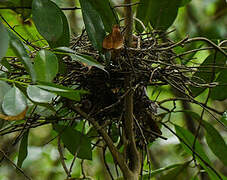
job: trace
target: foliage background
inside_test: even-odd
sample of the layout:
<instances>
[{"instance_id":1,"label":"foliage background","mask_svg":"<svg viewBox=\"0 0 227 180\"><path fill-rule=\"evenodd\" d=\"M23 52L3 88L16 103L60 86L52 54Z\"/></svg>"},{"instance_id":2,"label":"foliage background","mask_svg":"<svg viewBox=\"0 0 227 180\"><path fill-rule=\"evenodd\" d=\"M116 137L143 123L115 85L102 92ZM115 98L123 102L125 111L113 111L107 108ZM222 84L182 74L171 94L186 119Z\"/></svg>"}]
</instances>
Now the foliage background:
<instances>
[{"instance_id":1,"label":"foliage background","mask_svg":"<svg viewBox=\"0 0 227 180\"><path fill-rule=\"evenodd\" d=\"M227 12L226 1L222 0L192 0L187 6L179 9L177 18L169 30L176 29L170 35L172 39L177 40L181 39L187 35L191 37L204 36L215 42L216 42L220 39L225 39L227 36ZM59 161L59 157L56 148L57 143L56 140L49 142L55 135L51 129L52 129L50 124L30 130L29 141L28 155L23 164L23 168L28 175L37 180L61 180L65 178L64 171ZM189 158L180 146L177 138L167 131L163 129L163 136L168 137L168 141L166 141L159 139L152 144L152 153L153 161L152 168L156 169L170 165L180 163ZM17 14L11 10L0 10L0 12L6 19L9 23L15 25L15 29L24 37L32 41L41 38L36 29L32 21L30 21L24 24L18 14ZM93 161L85 161L84 168L86 174L97 179L106 179L104 171L101 153L98 149L93 152ZM76 35L82 32L83 23L80 10L73 11L64 11L68 18L72 34ZM1 162L0 171L0 179L4 180L15 179L21 180L25 178L19 173L6 161ZM226 176L227 176L227 169L210 150L211 149L205 147L206 152L209 156L214 166ZM221 112L225 111L227 107L226 101L209 101L208 104L214 107ZM54 0L61 7L78 6L78 2L69 0L65 1L61 0ZM175 123L181 126L184 126L183 113L176 113L171 116ZM7 136L1 137L0 146L3 150L14 137L15 135L11 134ZM81 160L76 160L72 175L75 177L79 177L82 173L80 167ZM168 88L162 90L159 99L169 98L173 96L172 91ZM198 58L201 62L209 55L209 51L202 51L194 54L194 58ZM227 143L227 132L215 122L213 121L213 125L217 128ZM17 163L18 147L12 147L10 158ZM110 165L111 169L114 171L114 165L110 153L107 156L107 161ZM67 166L72 161L73 157L69 152L66 152ZM197 98L203 102L207 94L207 90ZM149 89L148 92L151 99L155 99L158 94L152 94L152 89ZM199 113L203 110L197 107L199 106L191 106L194 112ZM124 3L120 0L113 0L113 4L119 4ZM178 111L182 109L182 105L178 102L176 105ZM164 105L170 109L174 105L171 103L167 103ZM11 56L12 52L8 51L6 55ZM45 41L41 41L40 45L45 44ZM198 47L202 44L199 43L194 46ZM119 8L119 14L123 10ZM205 118L210 118L206 114ZM4 72L0 71L0 75ZM181 48L179 51L183 51ZM194 172L189 172L193 174Z\"/></svg>"}]
</instances>

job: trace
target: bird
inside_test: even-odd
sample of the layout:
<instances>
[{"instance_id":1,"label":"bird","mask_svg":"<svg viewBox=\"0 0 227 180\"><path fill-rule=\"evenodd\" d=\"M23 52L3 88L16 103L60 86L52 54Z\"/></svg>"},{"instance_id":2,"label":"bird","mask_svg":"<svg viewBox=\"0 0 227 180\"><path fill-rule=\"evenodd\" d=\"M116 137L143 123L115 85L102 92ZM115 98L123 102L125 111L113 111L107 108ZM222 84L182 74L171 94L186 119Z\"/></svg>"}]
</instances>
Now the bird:
<instances>
[{"instance_id":1,"label":"bird","mask_svg":"<svg viewBox=\"0 0 227 180\"><path fill-rule=\"evenodd\" d=\"M104 38L103 43L102 42L103 49L109 50L120 49L123 47L124 38L122 34L121 33L119 25L115 24L112 28L112 32Z\"/></svg>"}]
</instances>

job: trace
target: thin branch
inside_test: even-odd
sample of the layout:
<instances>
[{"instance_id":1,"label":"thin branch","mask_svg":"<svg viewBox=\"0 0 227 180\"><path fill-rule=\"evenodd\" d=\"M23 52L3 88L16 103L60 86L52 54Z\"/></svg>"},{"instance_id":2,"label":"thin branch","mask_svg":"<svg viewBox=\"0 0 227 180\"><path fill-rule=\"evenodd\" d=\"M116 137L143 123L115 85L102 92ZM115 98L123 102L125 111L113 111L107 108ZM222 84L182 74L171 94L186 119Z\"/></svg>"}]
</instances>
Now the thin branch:
<instances>
[{"instance_id":1,"label":"thin branch","mask_svg":"<svg viewBox=\"0 0 227 180\"><path fill-rule=\"evenodd\" d=\"M13 10L20 9L32 9L32 7L28 6L16 6L18 7L14 6L9 6L5 7L0 7L0 9L9 9ZM62 10L77 10L82 8L76 7L66 7L64 8L59 8Z\"/></svg>"},{"instance_id":2,"label":"thin branch","mask_svg":"<svg viewBox=\"0 0 227 180\"><path fill-rule=\"evenodd\" d=\"M111 180L114 180L114 178L107 163L106 160L105 154L106 150L106 146L105 145L102 149L102 153L104 165L108 173L111 178Z\"/></svg>"},{"instance_id":3,"label":"thin branch","mask_svg":"<svg viewBox=\"0 0 227 180\"><path fill-rule=\"evenodd\" d=\"M64 170L68 177L69 171L65 163L65 159L63 154L63 150L62 149L60 136L58 136L58 150L61 163Z\"/></svg>"},{"instance_id":4,"label":"thin branch","mask_svg":"<svg viewBox=\"0 0 227 180\"><path fill-rule=\"evenodd\" d=\"M224 180L222 178L216 170L208 163L196 152L194 151L190 145L189 145L180 137L170 128L164 123L160 122L165 128L166 128L180 140L183 144L189 148L191 152L195 154L203 163L207 166L217 175L220 180Z\"/></svg>"},{"instance_id":5,"label":"thin branch","mask_svg":"<svg viewBox=\"0 0 227 180\"><path fill-rule=\"evenodd\" d=\"M140 4L140 2L136 2L134 3L130 3L118 5L113 6L113 8L125 7L129 7Z\"/></svg>"},{"instance_id":6,"label":"thin branch","mask_svg":"<svg viewBox=\"0 0 227 180\"><path fill-rule=\"evenodd\" d=\"M167 47L161 48L156 49L159 51L164 51L172 49L177 46L185 44L183 43L186 42L188 40L188 36L178 42L171 45Z\"/></svg>"},{"instance_id":7,"label":"thin branch","mask_svg":"<svg viewBox=\"0 0 227 180\"><path fill-rule=\"evenodd\" d=\"M167 102L172 101L187 101L193 103L198 104L197 101L192 101L192 100L188 98L184 98L176 97L178 98L173 98L165 99L156 103L159 105L160 105ZM216 113L217 114L221 115L224 113L222 112L221 112L211 107L210 107L203 103L201 103L203 106L212 111Z\"/></svg>"},{"instance_id":8,"label":"thin branch","mask_svg":"<svg viewBox=\"0 0 227 180\"><path fill-rule=\"evenodd\" d=\"M227 57L227 53L220 47L210 40L204 37L196 37L194 38L189 39L184 43L189 43L195 41L204 41L211 45L215 48L220 52L223 54Z\"/></svg>"},{"instance_id":9,"label":"thin branch","mask_svg":"<svg viewBox=\"0 0 227 180\"><path fill-rule=\"evenodd\" d=\"M11 160L7 155L1 148L0 151L7 160L20 172L21 172L26 179L31 180L32 180L30 177L25 174L25 172L12 161Z\"/></svg>"},{"instance_id":10,"label":"thin branch","mask_svg":"<svg viewBox=\"0 0 227 180\"><path fill-rule=\"evenodd\" d=\"M12 27L0 13L0 15L1 19L6 23L11 30L15 33L28 45L34 48L35 50L39 50L40 48L32 44L32 43L25 39Z\"/></svg>"},{"instance_id":11,"label":"thin branch","mask_svg":"<svg viewBox=\"0 0 227 180\"><path fill-rule=\"evenodd\" d=\"M94 118L90 118L86 113L81 110L79 106L73 106L72 108L83 117L89 121L100 134L106 143L113 157L116 161L122 170L124 172L128 172L128 174L130 170L129 169L127 166L127 165L122 156L122 155L117 149L114 145L112 140L107 133L98 123Z\"/></svg>"}]
</instances>

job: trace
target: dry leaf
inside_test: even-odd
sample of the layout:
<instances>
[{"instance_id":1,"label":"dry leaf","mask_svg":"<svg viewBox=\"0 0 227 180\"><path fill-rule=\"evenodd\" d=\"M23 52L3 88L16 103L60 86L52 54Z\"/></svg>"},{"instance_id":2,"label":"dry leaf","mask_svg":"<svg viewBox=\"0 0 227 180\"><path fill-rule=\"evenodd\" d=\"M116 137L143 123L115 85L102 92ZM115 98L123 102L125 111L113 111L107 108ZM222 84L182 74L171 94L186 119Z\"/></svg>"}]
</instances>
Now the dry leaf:
<instances>
[{"instance_id":1,"label":"dry leaf","mask_svg":"<svg viewBox=\"0 0 227 180\"><path fill-rule=\"evenodd\" d=\"M108 34L105 38L103 42L103 48L106 49L110 50L111 49L119 49L123 47L123 43L124 39L123 36L120 31L119 25L114 25L112 29L112 31L109 35Z\"/></svg>"},{"instance_id":2,"label":"dry leaf","mask_svg":"<svg viewBox=\"0 0 227 180\"><path fill-rule=\"evenodd\" d=\"M22 112L19 114L15 116L9 116L2 114L0 114L0 119L11 121L20 120L24 119L25 116L28 108L27 106L26 109Z\"/></svg>"}]
</instances>

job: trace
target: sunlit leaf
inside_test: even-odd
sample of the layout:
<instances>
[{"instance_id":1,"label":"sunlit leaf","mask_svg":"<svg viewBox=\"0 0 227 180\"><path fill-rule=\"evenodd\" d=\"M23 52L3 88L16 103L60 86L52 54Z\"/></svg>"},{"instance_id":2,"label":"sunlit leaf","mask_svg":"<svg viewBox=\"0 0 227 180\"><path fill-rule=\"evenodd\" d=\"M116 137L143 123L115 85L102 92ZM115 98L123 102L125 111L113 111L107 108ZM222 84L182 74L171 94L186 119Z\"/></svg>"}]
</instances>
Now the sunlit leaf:
<instances>
[{"instance_id":1,"label":"sunlit leaf","mask_svg":"<svg viewBox=\"0 0 227 180\"><path fill-rule=\"evenodd\" d=\"M23 136L20 143L18 158L17 165L18 167L22 167L22 165L27 156L28 152L27 148L28 146L28 139L29 131L26 131L23 135Z\"/></svg>"},{"instance_id":2,"label":"sunlit leaf","mask_svg":"<svg viewBox=\"0 0 227 180\"><path fill-rule=\"evenodd\" d=\"M69 44L69 29L67 20L64 14L58 6L53 2L49 0L34 0L32 4L32 16L36 27L40 34L45 38L52 48L60 46L68 46Z\"/></svg>"},{"instance_id":3,"label":"sunlit leaf","mask_svg":"<svg viewBox=\"0 0 227 180\"><path fill-rule=\"evenodd\" d=\"M91 42L94 48L100 51L102 50L102 43L104 39L105 35L105 30L104 25L101 18L99 13L92 5L90 1L91 0L81 0L79 1L82 9L83 20L85 25L86 31Z\"/></svg>"},{"instance_id":4,"label":"sunlit leaf","mask_svg":"<svg viewBox=\"0 0 227 180\"><path fill-rule=\"evenodd\" d=\"M93 66L98 68L106 72L108 71L105 70L105 66L104 66L98 62L90 56L79 54L73 54L75 55L71 55L72 60L74 60L79 62L86 66L90 67L94 67Z\"/></svg>"},{"instance_id":5,"label":"sunlit leaf","mask_svg":"<svg viewBox=\"0 0 227 180\"><path fill-rule=\"evenodd\" d=\"M90 160L92 159L92 155L91 142L89 138L87 136L76 130L71 127L64 126L60 125L54 125L54 130L58 132L62 141L65 146L69 151L72 155L78 155L76 156L82 159L86 159Z\"/></svg>"},{"instance_id":6,"label":"sunlit leaf","mask_svg":"<svg viewBox=\"0 0 227 180\"><path fill-rule=\"evenodd\" d=\"M205 121L203 121L203 124L206 130L206 140L208 145L214 154L222 161L225 166L227 166L227 146L223 138L217 130L212 125Z\"/></svg>"},{"instance_id":7,"label":"sunlit leaf","mask_svg":"<svg viewBox=\"0 0 227 180\"><path fill-rule=\"evenodd\" d=\"M5 114L11 116L15 116L19 114L25 110L27 106L27 103L26 98L22 92L16 87L14 86L6 93L3 99L2 108Z\"/></svg>"},{"instance_id":8,"label":"sunlit leaf","mask_svg":"<svg viewBox=\"0 0 227 180\"><path fill-rule=\"evenodd\" d=\"M51 82L58 72L58 60L56 56L56 55L51 52L47 50L42 50L38 52L34 60L34 66L36 74L37 79L38 81L42 81Z\"/></svg>"},{"instance_id":9,"label":"sunlit leaf","mask_svg":"<svg viewBox=\"0 0 227 180\"><path fill-rule=\"evenodd\" d=\"M9 85L5 82L0 80L0 107L1 105L5 94L11 89L10 85ZM0 108L1 110L1 107Z\"/></svg>"},{"instance_id":10,"label":"sunlit leaf","mask_svg":"<svg viewBox=\"0 0 227 180\"><path fill-rule=\"evenodd\" d=\"M41 89L35 85L29 85L27 88L27 93L30 99L35 102L44 103L48 103L52 102L53 98L57 96L56 95L50 92L46 91L42 89Z\"/></svg>"},{"instance_id":11,"label":"sunlit leaf","mask_svg":"<svg viewBox=\"0 0 227 180\"><path fill-rule=\"evenodd\" d=\"M36 76L33 65L29 56L26 51L26 49L24 45L17 36L12 33L13 32L8 31L10 36L10 45L13 50L18 57L21 57L18 59L20 59L24 66L26 70L30 75L34 83L36 80Z\"/></svg>"},{"instance_id":12,"label":"sunlit leaf","mask_svg":"<svg viewBox=\"0 0 227 180\"><path fill-rule=\"evenodd\" d=\"M0 61L1 63L1 59L4 57L6 52L8 48L9 42L9 36L7 31L3 24L2 24L0 20L0 38L1 36L0 45Z\"/></svg>"},{"instance_id":13,"label":"sunlit leaf","mask_svg":"<svg viewBox=\"0 0 227 180\"><path fill-rule=\"evenodd\" d=\"M25 96L30 101L34 104L38 106L40 106L44 107L53 112L56 112L55 107L54 109L53 105L50 104L45 102L46 103L37 102L32 100L27 93L28 91L27 87L25 87L19 84L14 85L19 89L20 89L20 90ZM39 98L37 96L40 94L36 94L36 97L37 98L35 98L35 94L33 97L35 99L37 99ZM40 97L40 99L44 100L43 99L43 98Z\"/></svg>"},{"instance_id":14,"label":"sunlit leaf","mask_svg":"<svg viewBox=\"0 0 227 180\"><path fill-rule=\"evenodd\" d=\"M8 116L0 113L0 119L6 120L9 121L16 121L24 119L28 108L27 106L26 109L17 115L13 116Z\"/></svg>"}]
</instances>

